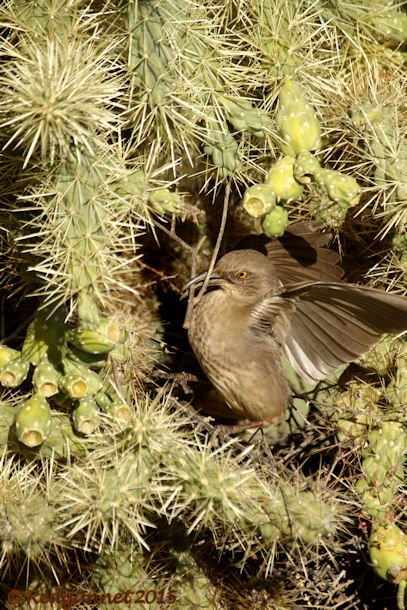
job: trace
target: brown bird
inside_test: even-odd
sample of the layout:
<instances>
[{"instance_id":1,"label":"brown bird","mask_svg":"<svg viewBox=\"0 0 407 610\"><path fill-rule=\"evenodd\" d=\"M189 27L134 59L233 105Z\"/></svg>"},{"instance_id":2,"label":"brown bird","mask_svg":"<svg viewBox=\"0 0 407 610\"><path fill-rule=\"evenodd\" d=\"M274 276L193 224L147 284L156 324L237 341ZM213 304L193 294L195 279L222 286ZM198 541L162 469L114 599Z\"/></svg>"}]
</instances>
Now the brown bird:
<instances>
[{"instance_id":1,"label":"brown bird","mask_svg":"<svg viewBox=\"0 0 407 610\"><path fill-rule=\"evenodd\" d=\"M272 240L256 249L248 248L231 251L218 261L209 280L208 289L193 309L188 330L190 344L204 372L227 407L223 415L231 419L247 419L259 426L276 423L282 419L289 403L290 388L281 366L280 357L284 355L301 379L315 384L345 364L357 359L376 343L382 333L403 331L407 329L407 298L390 294L371 288L343 282L338 255L326 248L330 235L315 232L316 223L300 223L290 226L282 238ZM184 287L201 286L206 276L206 272L191 279Z\"/></svg>"}]
</instances>

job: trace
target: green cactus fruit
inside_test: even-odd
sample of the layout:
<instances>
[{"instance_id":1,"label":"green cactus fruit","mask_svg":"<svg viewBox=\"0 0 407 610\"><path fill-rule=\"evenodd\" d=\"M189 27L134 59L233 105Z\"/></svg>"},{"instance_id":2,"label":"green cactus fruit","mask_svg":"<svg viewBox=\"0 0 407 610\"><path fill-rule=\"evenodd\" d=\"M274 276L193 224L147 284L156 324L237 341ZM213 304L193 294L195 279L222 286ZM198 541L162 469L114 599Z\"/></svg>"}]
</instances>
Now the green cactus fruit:
<instances>
[{"instance_id":1,"label":"green cactus fruit","mask_svg":"<svg viewBox=\"0 0 407 610\"><path fill-rule=\"evenodd\" d=\"M94 329L100 322L100 317L99 310L94 298L88 291L82 290L79 294L77 305L77 310L80 326L87 329Z\"/></svg>"},{"instance_id":2,"label":"green cactus fruit","mask_svg":"<svg viewBox=\"0 0 407 610\"><path fill-rule=\"evenodd\" d=\"M5 345L0 345L0 368L8 364L10 361L15 360L21 357L21 352L20 352Z\"/></svg>"},{"instance_id":3,"label":"green cactus fruit","mask_svg":"<svg viewBox=\"0 0 407 610\"><path fill-rule=\"evenodd\" d=\"M100 413L99 408L95 400L91 398L86 397L79 400L79 404L74 410L72 414L72 419L73 425L76 431L82 434L89 435L93 433L98 427L100 420Z\"/></svg>"},{"instance_id":4,"label":"green cactus fruit","mask_svg":"<svg viewBox=\"0 0 407 610\"><path fill-rule=\"evenodd\" d=\"M87 396L92 396L98 392L102 386L102 381L98 374L80 363L74 362L67 358L64 358L63 362L62 362L65 374L60 380L59 387L67 396L73 399L78 399Z\"/></svg>"},{"instance_id":5,"label":"green cactus fruit","mask_svg":"<svg viewBox=\"0 0 407 610\"><path fill-rule=\"evenodd\" d=\"M275 237L282 236L288 223L288 211L281 206L276 206L273 210L266 215L262 220L262 229L266 236L270 237Z\"/></svg>"},{"instance_id":6,"label":"green cactus fruit","mask_svg":"<svg viewBox=\"0 0 407 610\"><path fill-rule=\"evenodd\" d=\"M246 189L242 202L243 203L243 207L250 216L258 218L271 211L276 206L276 197L273 188L267 184L256 184Z\"/></svg>"},{"instance_id":7,"label":"green cactus fruit","mask_svg":"<svg viewBox=\"0 0 407 610\"><path fill-rule=\"evenodd\" d=\"M112 321L108 319L102 319L95 329L91 330L81 327L74 328L69 334L68 341L76 347L86 352L97 355L102 354L106 354L112 350L117 344L120 338L120 328Z\"/></svg>"},{"instance_id":8,"label":"green cactus fruit","mask_svg":"<svg viewBox=\"0 0 407 610\"><path fill-rule=\"evenodd\" d=\"M355 179L336 170L329 170L321 168L315 172L313 178L318 185L328 196L333 202L349 207L351 207L357 204L360 198L360 187Z\"/></svg>"},{"instance_id":9,"label":"green cactus fruit","mask_svg":"<svg viewBox=\"0 0 407 610\"><path fill-rule=\"evenodd\" d=\"M76 434L73 429L70 415L63 413L53 413L52 418L52 426L50 434L43 443L39 446L31 448L21 445L18 448L19 452L28 457L33 458L51 457L54 456L58 458L71 459L72 456L82 456L86 450L86 439Z\"/></svg>"},{"instance_id":10,"label":"green cactus fruit","mask_svg":"<svg viewBox=\"0 0 407 610\"><path fill-rule=\"evenodd\" d=\"M14 388L19 386L26 379L29 369L30 365L28 361L23 358L17 358L4 365L0 369L0 383L3 387Z\"/></svg>"},{"instance_id":11,"label":"green cactus fruit","mask_svg":"<svg viewBox=\"0 0 407 610\"><path fill-rule=\"evenodd\" d=\"M285 156L274 164L269 171L265 180L265 184L269 185L273 190L278 201L279 200L294 200L299 198L303 191L303 187L294 177L293 170L295 161L295 157L291 156Z\"/></svg>"},{"instance_id":12,"label":"green cactus fruit","mask_svg":"<svg viewBox=\"0 0 407 610\"><path fill-rule=\"evenodd\" d=\"M407 579L407 535L395 524L379 524L373 526L369 540L368 546L373 568L377 575L386 580L392 583L398 584Z\"/></svg>"},{"instance_id":13,"label":"green cactus fruit","mask_svg":"<svg viewBox=\"0 0 407 610\"><path fill-rule=\"evenodd\" d=\"M35 393L42 396L47 397L53 396L59 392L59 382L61 378L61 373L51 364L46 357L39 362L34 371L32 379Z\"/></svg>"},{"instance_id":14,"label":"green cactus fruit","mask_svg":"<svg viewBox=\"0 0 407 610\"><path fill-rule=\"evenodd\" d=\"M44 396L34 395L22 403L17 412L15 419L15 426L18 440L28 447L32 448L42 444L50 433L52 424L52 416L50 407Z\"/></svg>"},{"instance_id":15,"label":"green cactus fruit","mask_svg":"<svg viewBox=\"0 0 407 610\"><path fill-rule=\"evenodd\" d=\"M310 151L318 148L321 144L321 132L320 125L313 108L307 101L305 96L299 84L295 80L291 79L286 81L281 90L279 96L279 104L276 116L276 121L280 136L282 140L279 145L283 153L287 155L295 155L303 151Z\"/></svg>"},{"instance_id":16,"label":"green cactus fruit","mask_svg":"<svg viewBox=\"0 0 407 610\"><path fill-rule=\"evenodd\" d=\"M162 188L149 192L148 196L148 200L153 209L160 214L167 213L172 213L177 214L180 210L180 197L178 193L172 192L166 188Z\"/></svg>"},{"instance_id":17,"label":"green cactus fruit","mask_svg":"<svg viewBox=\"0 0 407 610\"><path fill-rule=\"evenodd\" d=\"M297 156L294 163L293 170L294 177L297 182L304 184L309 184L311 181L313 176L321 167L319 162L313 154L308 151L301 151Z\"/></svg>"}]
</instances>

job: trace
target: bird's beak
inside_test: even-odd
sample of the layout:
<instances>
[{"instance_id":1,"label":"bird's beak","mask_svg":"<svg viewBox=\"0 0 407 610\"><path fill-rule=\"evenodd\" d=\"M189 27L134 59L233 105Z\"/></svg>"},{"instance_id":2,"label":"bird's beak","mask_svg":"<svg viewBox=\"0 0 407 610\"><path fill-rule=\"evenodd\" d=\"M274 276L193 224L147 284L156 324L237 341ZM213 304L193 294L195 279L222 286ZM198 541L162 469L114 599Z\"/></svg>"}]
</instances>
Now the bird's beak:
<instances>
[{"instance_id":1,"label":"bird's beak","mask_svg":"<svg viewBox=\"0 0 407 610\"><path fill-rule=\"evenodd\" d=\"M186 297L191 286L201 287L203 284L207 276L207 271L193 277L183 286L181 294L181 299ZM223 284L226 278L214 271L209 278L208 287L219 286Z\"/></svg>"}]
</instances>

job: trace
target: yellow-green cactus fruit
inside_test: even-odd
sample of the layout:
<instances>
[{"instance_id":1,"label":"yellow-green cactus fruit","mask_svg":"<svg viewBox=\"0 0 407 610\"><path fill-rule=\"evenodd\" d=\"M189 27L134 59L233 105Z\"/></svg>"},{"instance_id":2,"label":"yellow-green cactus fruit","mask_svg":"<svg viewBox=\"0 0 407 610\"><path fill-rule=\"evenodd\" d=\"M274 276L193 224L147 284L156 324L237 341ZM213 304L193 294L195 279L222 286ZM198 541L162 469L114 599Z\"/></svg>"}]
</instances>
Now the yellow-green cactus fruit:
<instances>
[{"instance_id":1,"label":"yellow-green cactus fruit","mask_svg":"<svg viewBox=\"0 0 407 610\"><path fill-rule=\"evenodd\" d=\"M291 156L284 156L273 165L266 176L265 183L271 186L276 196L277 200L294 200L299 198L303 191L303 186L295 179L293 171L295 161L295 157Z\"/></svg>"},{"instance_id":2,"label":"yellow-green cactus fruit","mask_svg":"<svg viewBox=\"0 0 407 610\"><path fill-rule=\"evenodd\" d=\"M17 412L15 419L16 434L19 441L30 448L40 446L48 436L51 430L52 422L51 410L47 401L43 396L33 395L31 398L22 403Z\"/></svg>"},{"instance_id":3,"label":"yellow-green cactus fruit","mask_svg":"<svg viewBox=\"0 0 407 610\"><path fill-rule=\"evenodd\" d=\"M267 184L256 184L246 189L243 199L243 207L250 216L257 218L259 218L272 210L276 204L276 197L273 188Z\"/></svg>"},{"instance_id":4,"label":"yellow-green cactus fruit","mask_svg":"<svg viewBox=\"0 0 407 610\"><path fill-rule=\"evenodd\" d=\"M262 229L266 236L270 237L278 237L283 235L285 230L288 223L288 212L281 206L277 206L262 219Z\"/></svg>"},{"instance_id":5,"label":"yellow-green cactus fruit","mask_svg":"<svg viewBox=\"0 0 407 610\"><path fill-rule=\"evenodd\" d=\"M294 179L303 184L309 184L311 181L313 176L321 167L319 162L315 156L311 152L307 151L302 151L296 156L293 168Z\"/></svg>"},{"instance_id":6,"label":"yellow-green cactus fruit","mask_svg":"<svg viewBox=\"0 0 407 610\"><path fill-rule=\"evenodd\" d=\"M29 369L29 362L23 358L17 358L0 367L0 383L3 387L12 388L18 387L26 379Z\"/></svg>"},{"instance_id":7,"label":"yellow-green cactus fruit","mask_svg":"<svg viewBox=\"0 0 407 610\"><path fill-rule=\"evenodd\" d=\"M36 366L32 379L35 393L45 397L49 397L58 393L59 389L58 385L61 377L61 375L49 361L46 357Z\"/></svg>"},{"instance_id":8,"label":"yellow-green cactus fruit","mask_svg":"<svg viewBox=\"0 0 407 610\"><path fill-rule=\"evenodd\" d=\"M319 148L321 144L321 130L320 125L314 110L307 100L299 84L295 80L291 79L286 81L281 90L279 96L279 104L276 116L276 121L280 136L282 140L279 145L283 153L289 155L295 155L303 151L310 151Z\"/></svg>"},{"instance_id":9,"label":"yellow-green cactus fruit","mask_svg":"<svg viewBox=\"0 0 407 610\"><path fill-rule=\"evenodd\" d=\"M72 414L72 420L75 430L82 434L89 435L93 433L98 427L100 419L100 413L99 408L95 400L89 397L85 397L80 400L78 405L74 410Z\"/></svg>"},{"instance_id":10,"label":"yellow-green cactus fruit","mask_svg":"<svg viewBox=\"0 0 407 610\"><path fill-rule=\"evenodd\" d=\"M398 584L404 580L407 580L407 535L395 524L380 524L373 527L369 540L368 546L373 568L377 575L386 580L392 583Z\"/></svg>"},{"instance_id":11,"label":"yellow-green cactus fruit","mask_svg":"<svg viewBox=\"0 0 407 610\"><path fill-rule=\"evenodd\" d=\"M314 173L314 180L318 185L328 196L333 202L343 205L347 207L351 207L357 204L360 198L361 188L355 179L338 171L320 168L319 170Z\"/></svg>"}]
</instances>

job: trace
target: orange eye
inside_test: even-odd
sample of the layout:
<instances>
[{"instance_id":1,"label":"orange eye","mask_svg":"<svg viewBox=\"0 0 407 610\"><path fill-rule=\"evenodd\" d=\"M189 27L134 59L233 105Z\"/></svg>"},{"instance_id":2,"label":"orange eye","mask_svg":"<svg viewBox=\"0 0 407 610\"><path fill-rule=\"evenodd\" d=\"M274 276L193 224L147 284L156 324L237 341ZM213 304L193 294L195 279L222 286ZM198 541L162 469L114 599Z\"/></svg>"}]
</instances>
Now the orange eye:
<instances>
[{"instance_id":1,"label":"orange eye","mask_svg":"<svg viewBox=\"0 0 407 610\"><path fill-rule=\"evenodd\" d=\"M248 272L246 271L242 271L238 273L237 272L236 277L237 279L242 280L248 277Z\"/></svg>"}]
</instances>

